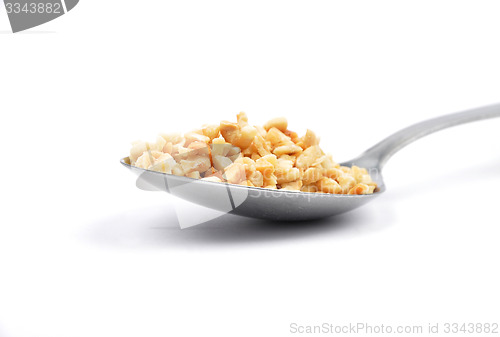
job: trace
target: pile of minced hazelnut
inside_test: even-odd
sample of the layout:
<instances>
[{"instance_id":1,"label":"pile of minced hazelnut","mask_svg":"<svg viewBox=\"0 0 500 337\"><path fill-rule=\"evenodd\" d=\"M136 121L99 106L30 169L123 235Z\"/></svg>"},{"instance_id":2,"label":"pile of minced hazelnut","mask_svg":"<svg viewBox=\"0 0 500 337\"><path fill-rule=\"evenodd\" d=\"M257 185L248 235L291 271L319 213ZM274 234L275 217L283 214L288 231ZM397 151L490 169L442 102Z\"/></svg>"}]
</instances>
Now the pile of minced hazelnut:
<instances>
[{"instance_id":1,"label":"pile of minced hazelnut","mask_svg":"<svg viewBox=\"0 0 500 337\"><path fill-rule=\"evenodd\" d=\"M318 192L338 194L372 194L377 186L372 180L366 169L355 166L351 168L335 163L330 155L323 152L319 146L319 138L310 129L301 138L294 132L289 130L286 118L276 118L269 121L262 127L249 125L247 115L242 112L237 115L237 123L223 121L218 125L205 125L200 129L184 134L160 134L155 143L143 142L134 142L129 157L131 165L145 169L214 182L225 182L246 186L306 192Z\"/></svg>"}]
</instances>

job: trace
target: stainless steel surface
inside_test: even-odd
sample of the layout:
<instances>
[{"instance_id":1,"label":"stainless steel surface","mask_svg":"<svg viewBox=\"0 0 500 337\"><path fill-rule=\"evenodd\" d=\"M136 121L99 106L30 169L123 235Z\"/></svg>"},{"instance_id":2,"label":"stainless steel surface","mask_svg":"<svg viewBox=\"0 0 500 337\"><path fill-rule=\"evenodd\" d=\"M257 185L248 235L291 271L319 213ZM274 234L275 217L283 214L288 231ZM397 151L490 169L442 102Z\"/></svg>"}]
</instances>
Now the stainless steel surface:
<instances>
[{"instance_id":1,"label":"stainless steel surface","mask_svg":"<svg viewBox=\"0 0 500 337\"><path fill-rule=\"evenodd\" d=\"M286 191L242 186L223 183L209 182L151 171L131 166L128 157L121 159L121 163L138 175L137 187L146 190L164 191L184 199L203 206L230 213L250 217L286 221L297 221L321 218L331 216L349 211L359 207L374 199L386 190L381 173L382 168L391 156L405 146L424 136L448 127L489 118L500 117L500 104L497 104L443 116L418 123L408 127L388 137L369 149L359 156L341 164L347 166L356 165L367 168L379 187L375 193L370 195L343 195Z\"/></svg>"},{"instance_id":2,"label":"stainless steel surface","mask_svg":"<svg viewBox=\"0 0 500 337\"><path fill-rule=\"evenodd\" d=\"M491 118L500 117L500 104L487 106L473 109L461 112L445 115L415 124L401 130L386 138L366 151L358 157L347 162L349 164L353 163L359 166L382 169L386 162L398 151L409 144L420 138L443 129L462 124Z\"/></svg>"}]
</instances>

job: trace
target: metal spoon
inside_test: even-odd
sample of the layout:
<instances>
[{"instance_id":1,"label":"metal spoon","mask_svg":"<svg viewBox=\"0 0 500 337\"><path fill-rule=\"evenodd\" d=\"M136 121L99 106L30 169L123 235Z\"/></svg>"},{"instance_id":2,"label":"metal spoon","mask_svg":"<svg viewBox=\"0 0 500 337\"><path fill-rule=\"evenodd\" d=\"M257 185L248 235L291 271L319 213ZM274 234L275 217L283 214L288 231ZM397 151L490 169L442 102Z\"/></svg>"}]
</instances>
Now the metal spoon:
<instances>
[{"instance_id":1,"label":"metal spoon","mask_svg":"<svg viewBox=\"0 0 500 337\"><path fill-rule=\"evenodd\" d=\"M402 148L419 138L440 130L457 125L490 118L500 117L500 104L478 108L442 116L415 124L393 134L369 149L359 156L340 165L347 166L358 165L356 166L367 168L373 179L379 186L375 193L364 195L350 195L300 192L268 189L205 181L147 170L130 165L129 157L121 158L121 163L138 175L137 187L146 190L166 191L176 196L200 205L225 212L249 217L287 221L292 221L316 219L335 215L352 210L361 206L372 200L384 192L386 188L381 174L381 170L390 157Z\"/></svg>"}]
</instances>

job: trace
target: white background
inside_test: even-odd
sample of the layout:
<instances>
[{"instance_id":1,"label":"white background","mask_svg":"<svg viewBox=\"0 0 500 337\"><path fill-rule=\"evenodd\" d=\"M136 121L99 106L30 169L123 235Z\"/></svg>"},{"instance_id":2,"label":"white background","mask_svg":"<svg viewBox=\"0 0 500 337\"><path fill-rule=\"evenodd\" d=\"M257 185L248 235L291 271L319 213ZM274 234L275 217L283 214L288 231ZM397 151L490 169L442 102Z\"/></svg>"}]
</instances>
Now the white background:
<instances>
[{"instance_id":1,"label":"white background","mask_svg":"<svg viewBox=\"0 0 500 337\"><path fill-rule=\"evenodd\" d=\"M303 133L308 126L322 136L322 146L339 161L350 159L392 132L420 120L500 101L500 4L496 1L165 1L84 0L64 17L20 34L11 34L4 8L0 12L0 146L2 159L0 182L2 200L0 234L0 337L221 336L292 336L289 324L356 323L407 325L454 322L500 322L499 268L500 118L442 131L412 144L392 158L383 171L388 191L374 202L351 213L313 223L275 224L230 215L187 230L179 230L173 197L159 192L144 192L135 188L135 177L118 163L128 153L130 141L142 138L153 139L159 131L187 131L204 123L236 118L235 113L246 110L252 123L261 124L273 116L288 116L290 128Z\"/></svg>"}]
</instances>

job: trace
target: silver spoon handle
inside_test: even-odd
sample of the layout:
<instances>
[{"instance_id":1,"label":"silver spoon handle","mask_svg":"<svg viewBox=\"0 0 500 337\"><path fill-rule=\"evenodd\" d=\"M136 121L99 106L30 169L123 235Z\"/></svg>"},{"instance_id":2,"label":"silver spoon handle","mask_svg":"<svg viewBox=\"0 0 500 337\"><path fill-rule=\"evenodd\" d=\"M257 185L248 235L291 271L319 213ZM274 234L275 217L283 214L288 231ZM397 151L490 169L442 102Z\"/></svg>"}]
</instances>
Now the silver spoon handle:
<instances>
[{"instance_id":1,"label":"silver spoon handle","mask_svg":"<svg viewBox=\"0 0 500 337\"><path fill-rule=\"evenodd\" d=\"M500 117L500 104L487 106L473 109L461 112L446 115L428 120L412 125L397 132L386 138L367 150L360 156L348 162L349 163L365 167L382 169L386 162L398 151L407 145L422 137L443 129L462 124L485 119Z\"/></svg>"}]
</instances>

